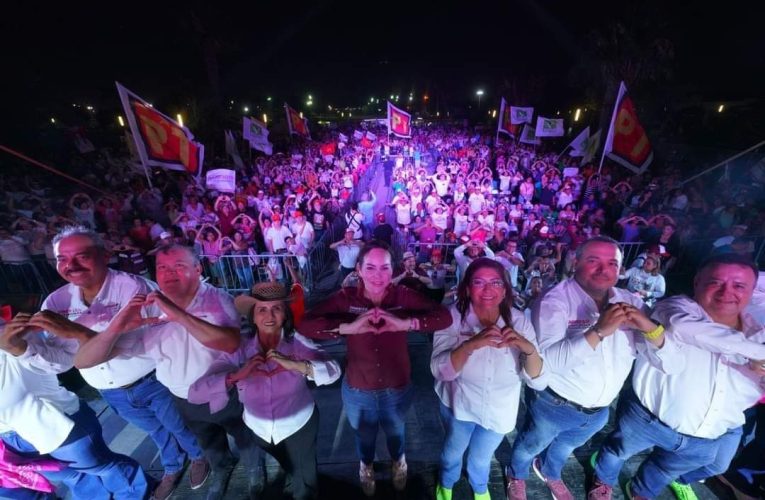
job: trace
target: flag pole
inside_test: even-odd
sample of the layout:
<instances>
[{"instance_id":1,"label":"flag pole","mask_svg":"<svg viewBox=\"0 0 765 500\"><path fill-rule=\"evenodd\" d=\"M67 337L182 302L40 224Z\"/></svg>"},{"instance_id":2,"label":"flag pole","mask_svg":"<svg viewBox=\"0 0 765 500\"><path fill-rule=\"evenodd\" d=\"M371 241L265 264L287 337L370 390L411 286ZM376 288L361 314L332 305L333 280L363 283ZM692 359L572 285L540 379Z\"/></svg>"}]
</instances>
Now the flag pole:
<instances>
[{"instance_id":1,"label":"flag pole","mask_svg":"<svg viewBox=\"0 0 765 500\"><path fill-rule=\"evenodd\" d=\"M598 171L598 175L600 175L602 168L608 143L609 137L613 138L612 137L613 129L619 104L620 104L620 96L622 95L621 88L624 82L620 82L619 90L617 92L617 96L615 101L608 133L606 137L606 141L604 145L603 151L599 165Z\"/></svg>"}]
</instances>

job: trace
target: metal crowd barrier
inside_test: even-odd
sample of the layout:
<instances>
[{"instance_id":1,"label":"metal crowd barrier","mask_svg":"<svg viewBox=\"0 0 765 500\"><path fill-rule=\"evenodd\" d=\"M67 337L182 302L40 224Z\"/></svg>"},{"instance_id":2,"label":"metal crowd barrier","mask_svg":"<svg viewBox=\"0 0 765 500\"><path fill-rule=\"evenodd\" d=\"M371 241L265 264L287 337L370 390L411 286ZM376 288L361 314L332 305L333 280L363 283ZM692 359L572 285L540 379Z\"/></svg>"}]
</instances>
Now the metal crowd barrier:
<instances>
[{"instance_id":1,"label":"metal crowd barrier","mask_svg":"<svg viewBox=\"0 0 765 500\"><path fill-rule=\"evenodd\" d=\"M29 261L11 262L6 262L0 263L0 294L40 294L44 296L50 293L64 283L56 271L47 261L41 260L27 260Z\"/></svg>"},{"instance_id":2,"label":"metal crowd barrier","mask_svg":"<svg viewBox=\"0 0 765 500\"><path fill-rule=\"evenodd\" d=\"M221 288L234 295L248 292L256 282L270 281L269 271L274 274L276 280L289 286L294 282L289 267L294 270L303 286L309 291L313 286L311 267L306 258L305 265L301 266L297 256L290 254L260 254L255 256L237 255L224 255L220 256L200 255L203 266L203 274L210 283Z\"/></svg>"}]
</instances>

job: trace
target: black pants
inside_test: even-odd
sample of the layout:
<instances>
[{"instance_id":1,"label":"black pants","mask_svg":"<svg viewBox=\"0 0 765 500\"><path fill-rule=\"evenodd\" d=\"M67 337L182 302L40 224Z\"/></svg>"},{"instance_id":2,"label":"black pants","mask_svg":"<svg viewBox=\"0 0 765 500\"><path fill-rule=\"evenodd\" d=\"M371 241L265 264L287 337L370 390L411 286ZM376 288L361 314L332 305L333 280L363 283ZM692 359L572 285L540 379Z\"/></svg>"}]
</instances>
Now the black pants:
<instances>
[{"instance_id":1,"label":"black pants","mask_svg":"<svg viewBox=\"0 0 765 500\"><path fill-rule=\"evenodd\" d=\"M220 412L210 413L209 404L193 404L184 399L173 396L179 412L189 428L195 435L213 470L223 469L230 462L232 455L228 445L227 433L233 437L240 454L241 463L250 471L259 466L258 455L259 451L254 442L254 435L246 426L242 419L243 408L235 391L230 391L228 404Z\"/></svg>"},{"instance_id":2,"label":"black pants","mask_svg":"<svg viewBox=\"0 0 765 500\"><path fill-rule=\"evenodd\" d=\"M276 444L267 442L254 434L255 444L274 457L285 471L290 482L289 488L295 500L309 500L317 497L318 488L317 465L317 437L319 421L318 408L315 408L308 422L295 433Z\"/></svg>"}]
</instances>

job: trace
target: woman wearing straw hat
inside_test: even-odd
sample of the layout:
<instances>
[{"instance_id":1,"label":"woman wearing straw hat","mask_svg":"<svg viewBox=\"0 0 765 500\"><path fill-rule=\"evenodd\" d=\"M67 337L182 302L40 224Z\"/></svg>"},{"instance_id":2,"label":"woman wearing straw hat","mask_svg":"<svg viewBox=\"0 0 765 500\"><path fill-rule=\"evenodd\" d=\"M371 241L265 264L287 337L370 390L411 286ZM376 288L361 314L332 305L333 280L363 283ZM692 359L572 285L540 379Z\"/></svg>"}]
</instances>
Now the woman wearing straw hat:
<instances>
[{"instance_id":1,"label":"woman wearing straw hat","mask_svg":"<svg viewBox=\"0 0 765 500\"><path fill-rule=\"evenodd\" d=\"M288 475L292 497L298 500L316 498L318 486L317 473L317 451L318 411L305 379L310 379L318 385L331 384L339 378L341 373L339 365L328 357L316 344L294 331L293 317L288 304L290 297L285 286L277 282L262 282L253 286L251 296L241 295L234 300L237 311L251 322L254 334L236 353L223 355L191 389L197 398L208 398L212 412L219 400L224 404L229 389L236 386L240 400L244 405L243 420L255 435L255 442L278 461Z\"/></svg>"}]
</instances>

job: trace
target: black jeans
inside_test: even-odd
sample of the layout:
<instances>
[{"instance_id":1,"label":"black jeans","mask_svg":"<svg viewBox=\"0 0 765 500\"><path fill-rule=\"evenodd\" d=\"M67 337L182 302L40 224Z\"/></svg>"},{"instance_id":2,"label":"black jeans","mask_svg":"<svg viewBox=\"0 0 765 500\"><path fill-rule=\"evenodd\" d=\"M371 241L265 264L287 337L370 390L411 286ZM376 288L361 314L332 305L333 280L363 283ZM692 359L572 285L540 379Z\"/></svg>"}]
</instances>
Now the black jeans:
<instances>
[{"instance_id":1,"label":"black jeans","mask_svg":"<svg viewBox=\"0 0 765 500\"><path fill-rule=\"evenodd\" d=\"M257 445L275 458L285 471L291 482L290 489L294 500L309 500L317 497L318 487L317 462L317 438L319 422L319 409L315 407L313 413L306 424L293 434L276 444L267 442L254 434L254 441Z\"/></svg>"},{"instance_id":2,"label":"black jeans","mask_svg":"<svg viewBox=\"0 0 765 500\"><path fill-rule=\"evenodd\" d=\"M259 466L258 455L259 451L253 440L253 433L247 428L242 419L243 406L239 401L235 391L230 391L228 404L220 412L210 413L209 404L193 404L184 399L173 396L179 412L189 428L195 435L213 470L223 469L231 461L232 455L228 445L227 433L233 437L240 454L241 463L249 470Z\"/></svg>"}]
</instances>

